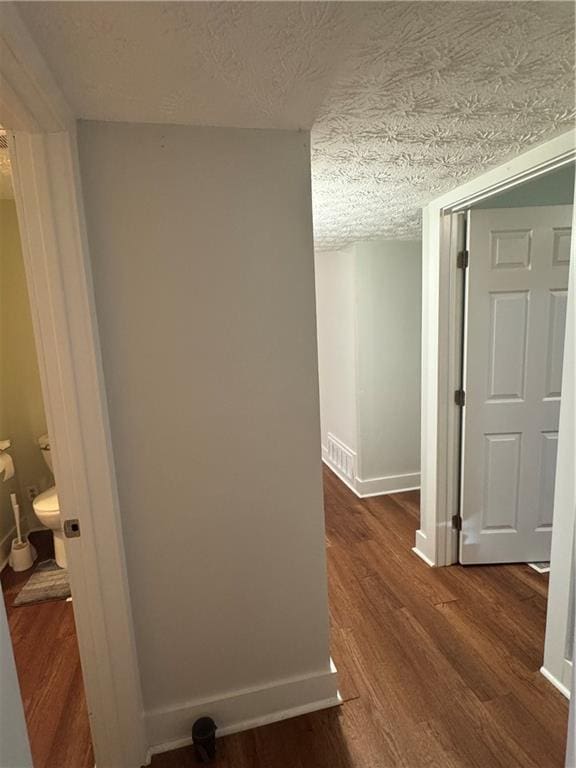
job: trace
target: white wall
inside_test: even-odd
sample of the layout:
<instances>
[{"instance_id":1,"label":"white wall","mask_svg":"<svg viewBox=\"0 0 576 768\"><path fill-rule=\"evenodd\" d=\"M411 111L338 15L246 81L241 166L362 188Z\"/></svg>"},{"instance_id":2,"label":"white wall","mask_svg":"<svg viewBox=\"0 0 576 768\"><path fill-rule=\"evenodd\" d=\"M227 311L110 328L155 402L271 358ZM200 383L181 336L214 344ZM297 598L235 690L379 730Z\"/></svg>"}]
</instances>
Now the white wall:
<instances>
[{"instance_id":1,"label":"white wall","mask_svg":"<svg viewBox=\"0 0 576 768\"><path fill-rule=\"evenodd\" d=\"M362 480L395 477L394 482L413 487L419 485L420 449L420 366L421 344L421 243L417 241L380 241L357 244L357 293L358 297L357 320L358 352L358 429L361 436L361 448L359 458L359 475Z\"/></svg>"},{"instance_id":2,"label":"white wall","mask_svg":"<svg viewBox=\"0 0 576 768\"><path fill-rule=\"evenodd\" d=\"M320 442L308 134L296 131L219 129L84 122L79 125L80 161L101 343L149 739L152 744L188 736L191 719L207 710L225 728L300 707L315 707L335 696L335 677L330 673L320 457Z\"/></svg>"},{"instance_id":3,"label":"white wall","mask_svg":"<svg viewBox=\"0 0 576 768\"><path fill-rule=\"evenodd\" d=\"M323 455L328 464L361 496L415 487L419 486L420 444L421 257L421 244L417 241L379 241L360 242L340 252L320 252L316 254L316 278ZM353 451L354 477L347 476L343 468L327 449L328 433Z\"/></svg>"},{"instance_id":4,"label":"white wall","mask_svg":"<svg viewBox=\"0 0 576 768\"><path fill-rule=\"evenodd\" d=\"M341 251L317 252L315 258L317 317L321 421L323 451L327 450L329 433L336 437L355 453L357 448L356 377L356 326L355 279L355 250L352 246Z\"/></svg>"}]
</instances>

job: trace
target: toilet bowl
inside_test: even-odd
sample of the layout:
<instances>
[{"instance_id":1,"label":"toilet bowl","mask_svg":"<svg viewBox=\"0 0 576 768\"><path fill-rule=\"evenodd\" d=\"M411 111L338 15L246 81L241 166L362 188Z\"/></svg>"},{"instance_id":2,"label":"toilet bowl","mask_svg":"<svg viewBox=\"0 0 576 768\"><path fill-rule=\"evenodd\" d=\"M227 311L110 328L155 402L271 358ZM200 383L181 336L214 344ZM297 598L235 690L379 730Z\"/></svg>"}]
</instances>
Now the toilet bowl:
<instances>
[{"instance_id":1,"label":"toilet bowl","mask_svg":"<svg viewBox=\"0 0 576 768\"><path fill-rule=\"evenodd\" d=\"M54 546L56 563L62 568L67 568L67 562L64 541L64 537L58 497L56 487L54 485L34 498L33 503L34 513L41 524L51 530L53 535ZM43 435L38 441L44 458L51 472L53 472L52 461L50 451L50 444L48 435Z\"/></svg>"},{"instance_id":2,"label":"toilet bowl","mask_svg":"<svg viewBox=\"0 0 576 768\"><path fill-rule=\"evenodd\" d=\"M52 530L54 545L56 563L62 568L66 568L67 564L62 523L60 513L58 496L55 485L36 497L33 502L33 508L36 516L41 524Z\"/></svg>"}]
</instances>

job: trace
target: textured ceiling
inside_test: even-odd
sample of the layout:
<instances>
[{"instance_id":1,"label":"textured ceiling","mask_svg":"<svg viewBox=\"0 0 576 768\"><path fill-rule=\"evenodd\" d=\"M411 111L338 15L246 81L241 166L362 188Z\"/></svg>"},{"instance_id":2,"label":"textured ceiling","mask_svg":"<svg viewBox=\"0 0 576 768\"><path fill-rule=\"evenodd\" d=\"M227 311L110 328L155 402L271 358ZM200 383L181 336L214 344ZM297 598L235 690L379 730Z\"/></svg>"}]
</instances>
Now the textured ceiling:
<instances>
[{"instance_id":1,"label":"textured ceiling","mask_svg":"<svg viewBox=\"0 0 576 768\"><path fill-rule=\"evenodd\" d=\"M76 113L86 119L270 128L310 128L332 77L342 47L349 35L353 17L361 17L349 3L238 2L23 2L18 7Z\"/></svg>"},{"instance_id":2,"label":"textured ceiling","mask_svg":"<svg viewBox=\"0 0 576 768\"><path fill-rule=\"evenodd\" d=\"M568 2L429 2L179 3L25 2L18 6L77 115L92 119L271 128L312 128L315 237L319 247L339 247L355 240L376 237L419 237L421 206L436 195L537 144L571 128L574 114L574 6Z\"/></svg>"},{"instance_id":3,"label":"textured ceiling","mask_svg":"<svg viewBox=\"0 0 576 768\"><path fill-rule=\"evenodd\" d=\"M420 209L427 201L523 151L569 129L574 121L574 4L551 2L421 2L371 4L346 56L346 62L324 102L313 131L313 159L315 234L318 246L334 247L366 237L420 238Z\"/></svg>"}]
</instances>

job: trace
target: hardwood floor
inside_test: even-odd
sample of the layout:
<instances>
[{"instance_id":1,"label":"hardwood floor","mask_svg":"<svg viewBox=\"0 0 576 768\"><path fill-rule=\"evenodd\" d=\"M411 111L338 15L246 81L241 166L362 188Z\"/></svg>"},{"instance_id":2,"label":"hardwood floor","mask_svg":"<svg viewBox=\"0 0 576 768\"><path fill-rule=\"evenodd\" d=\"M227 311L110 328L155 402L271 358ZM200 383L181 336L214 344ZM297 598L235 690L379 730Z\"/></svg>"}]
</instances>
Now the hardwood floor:
<instances>
[{"instance_id":1,"label":"hardwood floor","mask_svg":"<svg viewBox=\"0 0 576 768\"><path fill-rule=\"evenodd\" d=\"M6 566L1 575L2 590L5 600L33 758L34 768L95 768L77 643L72 604L62 600L12 607L15 597L32 572L16 573ZM47 531L31 534L31 539L40 554L37 562L53 556L51 533Z\"/></svg>"},{"instance_id":2,"label":"hardwood floor","mask_svg":"<svg viewBox=\"0 0 576 768\"><path fill-rule=\"evenodd\" d=\"M568 702L540 675L546 615L547 578L522 565L431 569L410 551L418 523L418 495L415 491L359 501L329 470L325 470L325 499L333 657L338 668L344 702L342 706L219 739L217 768L558 768L564 765ZM152 768L183 768L194 764L191 747L155 756Z\"/></svg>"}]
</instances>

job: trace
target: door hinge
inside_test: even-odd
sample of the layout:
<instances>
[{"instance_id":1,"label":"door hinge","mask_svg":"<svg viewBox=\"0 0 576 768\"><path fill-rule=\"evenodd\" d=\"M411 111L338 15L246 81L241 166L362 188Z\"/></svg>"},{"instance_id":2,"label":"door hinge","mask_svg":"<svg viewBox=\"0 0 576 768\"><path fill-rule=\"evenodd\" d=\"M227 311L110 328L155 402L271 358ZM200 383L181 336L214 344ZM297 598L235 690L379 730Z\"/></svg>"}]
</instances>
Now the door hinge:
<instances>
[{"instance_id":1,"label":"door hinge","mask_svg":"<svg viewBox=\"0 0 576 768\"><path fill-rule=\"evenodd\" d=\"M457 257L457 269L467 269L469 262L469 250L463 250L458 252Z\"/></svg>"},{"instance_id":2,"label":"door hinge","mask_svg":"<svg viewBox=\"0 0 576 768\"><path fill-rule=\"evenodd\" d=\"M465 391L463 389L459 389L455 391L454 396L455 402L457 406L462 407L465 405L466 395L465 396Z\"/></svg>"},{"instance_id":3,"label":"door hinge","mask_svg":"<svg viewBox=\"0 0 576 768\"><path fill-rule=\"evenodd\" d=\"M452 516L452 528L458 531L462 531L462 517L458 514L456 514Z\"/></svg>"}]
</instances>

